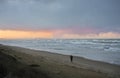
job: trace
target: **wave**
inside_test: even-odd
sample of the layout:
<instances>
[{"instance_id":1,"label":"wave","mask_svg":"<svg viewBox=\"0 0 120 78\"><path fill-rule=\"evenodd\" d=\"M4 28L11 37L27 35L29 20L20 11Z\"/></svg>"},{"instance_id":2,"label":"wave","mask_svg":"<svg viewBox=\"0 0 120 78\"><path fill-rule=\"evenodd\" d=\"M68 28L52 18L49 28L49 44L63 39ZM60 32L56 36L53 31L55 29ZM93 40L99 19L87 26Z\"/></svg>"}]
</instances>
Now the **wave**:
<instances>
[{"instance_id":1,"label":"wave","mask_svg":"<svg viewBox=\"0 0 120 78\"><path fill-rule=\"evenodd\" d=\"M98 60L107 62L112 63L110 62L117 64L115 63L119 63L120 65L120 60L117 58L120 58L120 39L28 39L22 40L24 39L20 40L21 39L17 40L0 40L0 44L10 45L14 46L18 46L27 48L39 50L43 50L47 51L52 52L63 54L71 55L72 54L76 56L80 56L88 58L95 60Z\"/></svg>"}]
</instances>

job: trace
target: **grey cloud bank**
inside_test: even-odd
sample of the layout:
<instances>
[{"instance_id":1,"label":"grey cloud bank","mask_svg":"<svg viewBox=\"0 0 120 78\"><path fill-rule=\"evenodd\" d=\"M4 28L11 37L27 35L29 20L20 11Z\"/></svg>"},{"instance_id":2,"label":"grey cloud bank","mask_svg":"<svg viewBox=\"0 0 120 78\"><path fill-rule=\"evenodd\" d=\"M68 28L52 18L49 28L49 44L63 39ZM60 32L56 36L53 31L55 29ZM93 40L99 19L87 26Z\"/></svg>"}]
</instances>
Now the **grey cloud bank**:
<instances>
[{"instance_id":1,"label":"grey cloud bank","mask_svg":"<svg viewBox=\"0 0 120 78\"><path fill-rule=\"evenodd\" d=\"M89 28L93 28L97 29L98 32L103 32L107 31L120 32L120 1L118 0L0 0L0 29L24 28L33 29L54 29L75 27L75 29L81 28L82 27ZM5 25L5 26L2 25L6 24Z\"/></svg>"}]
</instances>

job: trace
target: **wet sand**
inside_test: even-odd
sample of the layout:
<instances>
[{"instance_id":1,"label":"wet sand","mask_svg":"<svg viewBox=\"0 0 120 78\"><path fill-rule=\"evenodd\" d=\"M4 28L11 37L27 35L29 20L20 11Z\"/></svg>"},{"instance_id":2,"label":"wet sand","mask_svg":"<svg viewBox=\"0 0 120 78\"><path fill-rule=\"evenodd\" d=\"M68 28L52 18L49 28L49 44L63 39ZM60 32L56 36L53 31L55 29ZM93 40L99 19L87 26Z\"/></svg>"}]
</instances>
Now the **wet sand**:
<instances>
[{"instance_id":1,"label":"wet sand","mask_svg":"<svg viewBox=\"0 0 120 78\"><path fill-rule=\"evenodd\" d=\"M17 59L19 61L23 63L28 65L29 66L33 66L35 69L40 70L46 73L51 78L110 78L108 77L116 78L120 78L120 66L118 65L111 64L103 62L95 61L83 58L84 57L75 57L74 55L73 60L73 61L71 64L70 57L71 56L65 55L64 55L53 53L48 52L44 51L35 50L29 49L13 46L6 46L0 45L1 50L2 49L4 49L6 50L5 53L10 55Z\"/></svg>"}]
</instances>

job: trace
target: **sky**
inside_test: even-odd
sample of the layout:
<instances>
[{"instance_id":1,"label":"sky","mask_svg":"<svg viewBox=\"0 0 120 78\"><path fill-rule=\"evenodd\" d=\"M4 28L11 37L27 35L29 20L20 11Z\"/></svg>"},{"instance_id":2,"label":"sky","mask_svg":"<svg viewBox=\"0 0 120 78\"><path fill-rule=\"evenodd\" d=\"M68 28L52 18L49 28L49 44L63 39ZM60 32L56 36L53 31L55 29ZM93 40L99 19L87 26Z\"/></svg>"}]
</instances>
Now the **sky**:
<instances>
[{"instance_id":1,"label":"sky","mask_svg":"<svg viewBox=\"0 0 120 78\"><path fill-rule=\"evenodd\" d=\"M0 0L0 38L11 38L9 39L18 38L120 38L120 0Z\"/></svg>"}]
</instances>

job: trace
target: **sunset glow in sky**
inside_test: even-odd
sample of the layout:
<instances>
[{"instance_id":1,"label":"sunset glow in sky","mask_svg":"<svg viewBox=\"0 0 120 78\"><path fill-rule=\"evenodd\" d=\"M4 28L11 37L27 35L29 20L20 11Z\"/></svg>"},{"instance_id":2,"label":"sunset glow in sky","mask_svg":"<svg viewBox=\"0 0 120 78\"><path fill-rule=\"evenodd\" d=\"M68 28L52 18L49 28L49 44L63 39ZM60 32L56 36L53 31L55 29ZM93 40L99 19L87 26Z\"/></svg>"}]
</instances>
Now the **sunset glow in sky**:
<instances>
[{"instance_id":1,"label":"sunset glow in sky","mask_svg":"<svg viewBox=\"0 0 120 78\"><path fill-rule=\"evenodd\" d=\"M55 38L70 39L74 39L78 38L76 39L81 38L120 38L120 34L118 33L109 32L105 33L93 34L68 34L70 33L66 34L67 33L58 34L56 34L60 32L56 32L52 31L54 32L50 31L52 32L44 31L26 31L12 30L0 30L0 38L5 39L22 39L26 38L24 39L35 38Z\"/></svg>"},{"instance_id":2,"label":"sunset glow in sky","mask_svg":"<svg viewBox=\"0 0 120 78\"><path fill-rule=\"evenodd\" d=\"M21 39L26 38L28 39L29 38L52 38L53 36L52 32L42 31L37 32L31 31L26 31L12 30L0 30L0 38L7 39L17 39L15 38L19 39L23 38Z\"/></svg>"},{"instance_id":3,"label":"sunset glow in sky","mask_svg":"<svg viewBox=\"0 0 120 78\"><path fill-rule=\"evenodd\" d=\"M119 0L0 0L0 38L5 39L12 39L36 38L76 38L120 38L120 4L119 6L120 2Z\"/></svg>"}]
</instances>

